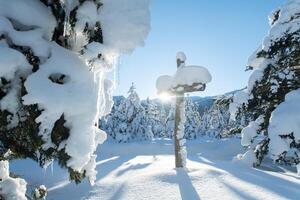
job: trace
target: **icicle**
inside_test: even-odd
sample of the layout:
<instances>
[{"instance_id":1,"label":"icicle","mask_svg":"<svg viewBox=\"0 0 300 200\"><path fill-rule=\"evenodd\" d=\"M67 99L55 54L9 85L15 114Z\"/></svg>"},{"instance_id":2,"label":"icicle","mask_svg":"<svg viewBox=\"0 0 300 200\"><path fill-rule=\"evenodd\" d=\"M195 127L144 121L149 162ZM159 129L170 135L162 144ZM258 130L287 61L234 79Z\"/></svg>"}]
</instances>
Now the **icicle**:
<instances>
[{"instance_id":1,"label":"icicle","mask_svg":"<svg viewBox=\"0 0 300 200\"><path fill-rule=\"evenodd\" d=\"M69 31L68 28L69 22L69 18L70 12L67 5L66 7L65 5L65 14L64 25L64 29L63 36L65 37Z\"/></svg>"},{"instance_id":2,"label":"icicle","mask_svg":"<svg viewBox=\"0 0 300 200\"><path fill-rule=\"evenodd\" d=\"M54 172L53 174L54 169L53 171L54 168L53 165L54 167L54 162L51 162L51 167L50 165L51 169L51 173L53 176Z\"/></svg>"}]
</instances>

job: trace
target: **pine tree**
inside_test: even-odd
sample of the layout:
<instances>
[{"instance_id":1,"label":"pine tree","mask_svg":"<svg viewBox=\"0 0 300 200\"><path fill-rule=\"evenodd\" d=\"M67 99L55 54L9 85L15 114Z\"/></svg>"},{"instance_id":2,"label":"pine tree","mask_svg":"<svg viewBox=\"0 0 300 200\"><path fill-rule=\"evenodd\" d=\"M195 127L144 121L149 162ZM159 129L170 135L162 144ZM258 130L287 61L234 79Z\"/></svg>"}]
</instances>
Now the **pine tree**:
<instances>
[{"instance_id":1,"label":"pine tree","mask_svg":"<svg viewBox=\"0 0 300 200\"><path fill-rule=\"evenodd\" d=\"M289 2L281 9L274 11L269 18L270 20L271 29L260 48L250 57L247 69L254 70L249 79L246 98L235 98L239 108L239 114L246 113L251 116L252 120L247 127L242 130L243 144L250 147L249 151L253 151L256 159L252 161L254 166L260 165L263 159L269 150L270 137L269 129L270 119L273 112L285 99L286 94L292 91L297 90L300 86L300 71L299 69L300 61L299 57L300 53L300 27L299 23L300 19L300 4L299 0L294 0ZM295 146L297 142L293 136L288 133L281 133L284 140ZM277 161L285 159L285 156L281 156ZM263 137L256 138L259 134ZM242 94L241 96L246 96Z\"/></svg>"},{"instance_id":2,"label":"pine tree","mask_svg":"<svg viewBox=\"0 0 300 200\"><path fill-rule=\"evenodd\" d=\"M145 140L153 138L153 134L152 130L147 130L152 126L148 122L145 114L145 110L141 103L140 99L136 91L134 84L133 83L128 92L128 97L121 100L120 104L114 104L111 114L101 120L101 125L104 129L111 137L119 142L128 142L132 140Z\"/></svg>"},{"instance_id":3,"label":"pine tree","mask_svg":"<svg viewBox=\"0 0 300 200\"><path fill-rule=\"evenodd\" d=\"M185 113L186 117L185 126L185 138L188 139L196 139L198 134L201 118L199 113L197 109L197 107L193 101L190 97L187 97L185 100Z\"/></svg>"},{"instance_id":4,"label":"pine tree","mask_svg":"<svg viewBox=\"0 0 300 200\"><path fill-rule=\"evenodd\" d=\"M105 140L105 135L98 127L97 119L107 113L110 108L111 83L105 79L105 73L113 68L119 53L132 51L135 46L141 45L149 30L148 20L149 18L148 1L146 0L133 8L129 8L134 4L126 4L118 5L106 0L33 0L20 1L12 0L10 1L0 1L0 132L1 152L12 151L12 158L31 158L42 166L56 158L62 167L67 168L70 174L70 179L78 183L87 176L92 184L96 177L96 157L94 153L98 144ZM140 8L145 10L138 17L135 10ZM122 23L111 23L119 18L121 18ZM1 160L4 155L0 155Z\"/></svg>"},{"instance_id":5,"label":"pine tree","mask_svg":"<svg viewBox=\"0 0 300 200\"><path fill-rule=\"evenodd\" d=\"M165 123L166 129L165 127L166 131L166 137L169 138L173 138L175 125L175 108L172 106L169 111L169 113L167 117L166 124Z\"/></svg>"},{"instance_id":6,"label":"pine tree","mask_svg":"<svg viewBox=\"0 0 300 200\"><path fill-rule=\"evenodd\" d=\"M93 42L101 44L103 42L102 31L100 25L100 21L91 21L80 12L88 5L96 10L102 6L100 2L81 1L77 4L68 5L65 1L30 0L26 6L21 2L9 5L9 3L5 6L19 6L24 15L37 14L31 18L36 20L28 21L27 17L21 18L15 13L10 13L8 18L1 17L1 23L6 23L7 27L1 27L0 33L1 37L1 43L5 45L1 49L1 53L8 53L12 56L18 56L27 67L25 72L22 68L12 76L1 74L0 94L1 104L0 116L1 126L1 130L0 135L1 141L6 148L11 150L17 158L29 157L37 161L42 165L54 158L57 158L63 167L67 167L70 173L70 178L78 183L85 176L86 172L73 168L67 161L72 157L66 151L65 147L60 144L68 139L71 129L64 124L69 121L64 113L49 121L51 129L46 128L46 122L36 120L46 114L45 107L41 106L37 103L32 103L28 101L23 102L25 97L31 98L31 91L35 89L30 87L31 81L37 72L42 77L42 68L49 67L49 72L51 67L47 62L47 58L52 59L56 58L52 51L59 51L66 55L69 54L68 50L80 53L83 57L87 56L87 51L91 47L87 45ZM59 72L63 70L58 70L58 73L49 73L49 82L58 85L63 85L73 78L71 74ZM105 59L97 55L86 60L93 67L93 63ZM23 42L19 42L13 35L12 32L17 32L19 39ZM76 58L70 57L65 59L67 59L74 64ZM15 102L16 105L8 105L8 101ZM28 34L32 34L32 37L27 37ZM41 137L41 131L45 134ZM51 144L47 144L50 138ZM45 130L41 130L44 125ZM31 29L29 27L38 27ZM2 57L0 62L3 62Z\"/></svg>"},{"instance_id":7,"label":"pine tree","mask_svg":"<svg viewBox=\"0 0 300 200\"><path fill-rule=\"evenodd\" d=\"M148 97L145 102L143 102L142 106L144 107L145 111L145 117L146 122L148 125L148 127L151 127L151 132L152 132L154 137L162 138L165 134L165 126L164 126L166 118L165 113L165 109L160 106L154 100L150 100Z\"/></svg>"}]
</instances>

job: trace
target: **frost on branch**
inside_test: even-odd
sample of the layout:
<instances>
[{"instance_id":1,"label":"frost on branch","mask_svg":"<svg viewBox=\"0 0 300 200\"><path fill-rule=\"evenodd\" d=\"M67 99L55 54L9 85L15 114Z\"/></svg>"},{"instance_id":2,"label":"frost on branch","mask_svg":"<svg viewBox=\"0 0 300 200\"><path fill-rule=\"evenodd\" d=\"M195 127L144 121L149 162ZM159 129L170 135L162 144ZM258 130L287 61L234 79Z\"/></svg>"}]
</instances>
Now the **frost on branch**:
<instances>
[{"instance_id":1,"label":"frost on branch","mask_svg":"<svg viewBox=\"0 0 300 200\"><path fill-rule=\"evenodd\" d=\"M98 144L103 142L106 138L105 133L98 128L98 119L110 111L112 104L111 92L114 84L105 78L106 73L113 69L120 54L131 52L137 46L141 46L150 29L149 20L149 0L116 1L100 0L64 0L60 1L38 0L12 0L0 2L0 140L6 149L11 149L15 158L29 157L37 161L41 166L56 158L61 166L68 168L72 180L79 182L86 176L93 184L97 172L95 171L96 159L95 151Z\"/></svg>"}]
</instances>

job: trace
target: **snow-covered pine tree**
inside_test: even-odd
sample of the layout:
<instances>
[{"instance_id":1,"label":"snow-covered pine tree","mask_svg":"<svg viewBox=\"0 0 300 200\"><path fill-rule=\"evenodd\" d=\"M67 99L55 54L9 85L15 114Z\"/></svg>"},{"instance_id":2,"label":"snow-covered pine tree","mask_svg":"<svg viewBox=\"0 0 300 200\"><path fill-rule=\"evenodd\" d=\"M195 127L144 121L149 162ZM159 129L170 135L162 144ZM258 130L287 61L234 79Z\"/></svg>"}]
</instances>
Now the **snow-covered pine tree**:
<instances>
[{"instance_id":1,"label":"snow-covered pine tree","mask_svg":"<svg viewBox=\"0 0 300 200\"><path fill-rule=\"evenodd\" d=\"M133 83L128 92L128 98L122 99L119 105L116 104L113 108L112 112L106 117L101 120L104 128L111 137L119 142L128 142L131 140L137 140L152 139L153 135L152 131L148 130L149 125L145 116L145 112L144 108L141 104L140 99L136 91L134 84ZM149 133L151 135L146 135Z\"/></svg>"},{"instance_id":2,"label":"snow-covered pine tree","mask_svg":"<svg viewBox=\"0 0 300 200\"><path fill-rule=\"evenodd\" d=\"M166 135L164 135L168 138L173 138L175 125L175 110L174 106L170 106L172 107L169 110L169 111L165 125Z\"/></svg>"},{"instance_id":3,"label":"snow-covered pine tree","mask_svg":"<svg viewBox=\"0 0 300 200\"><path fill-rule=\"evenodd\" d=\"M142 45L149 30L149 0L132 0L125 3L120 0L28 0L24 1L16 0L3 1L0 4L0 130L1 152L12 151L12 158L30 158L37 161L41 165L45 165L55 159L70 171L70 179L80 182L84 177L88 177L91 183L95 181L96 173L95 169L96 157L94 153L98 144L105 140L105 134L97 128L98 119L109 111L111 102L109 97L112 84L105 80L105 73L113 68L119 53L127 53L132 51L135 46Z\"/></svg>"},{"instance_id":4,"label":"snow-covered pine tree","mask_svg":"<svg viewBox=\"0 0 300 200\"><path fill-rule=\"evenodd\" d=\"M185 126L185 133L184 137L187 139L196 139L198 132L201 120L201 118L200 114L196 105L190 97L186 97L185 100L185 113L186 117Z\"/></svg>"},{"instance_id":5,"label":"snow-covered pine tree","mask_svg":"<svg viewBox=\"0 0 300 200\"><path fill-rule=\"evenodd\" d=\"M259 49L249 59L248 69L254 70L249 79L247 91L239 93L234 99L231 110L235 113L244 114L244 112L250 114L253 119L242 131L242 145L250 147L249 151L244 155L239 158L246 160L249 154L252 158L251 163L255 166L259 165L270 149L276 161L281 161L299 164L299 153L288 154L289 151L299 151L300 147L299 143L300 139L299 129L291 129L283 128L287 122L289 127L295 127L300 122L296 115L292 110L286 111L286 115L292 116L289 122L276 110L280 107L285 107L286 101L292 102L292 96L296 98L296 94L290 94L292 91L296 92L300 85L300 61L299 57L300 53L300 0L291 0L284 7L273 12L269 17L271 28L268 35ZM293 110L297 110L296 103ZM279 128L278 122L282 124ZM279 120L278 116L282 116ZM282 144L285 144L283 149ZM268 146L271 145L271 150Z\"/></svg>"},{"instance_id":6,"label":"snow-covered pine tree","mask_svg":"<svg viewBox=\"0 0 300 200\"><path fill-rule=\"evenodd\" d=\"M159 104L155 101L148 98L147 97L146 101L142 102L142 106L144 107L145 113L145 120L148 125L149 128L150 126L154 137L160 138L164 137L165 133L165 126L164 126L166 118L164 108L162 108L162 105L157 105Z\"/></svg>"}]
</instances>

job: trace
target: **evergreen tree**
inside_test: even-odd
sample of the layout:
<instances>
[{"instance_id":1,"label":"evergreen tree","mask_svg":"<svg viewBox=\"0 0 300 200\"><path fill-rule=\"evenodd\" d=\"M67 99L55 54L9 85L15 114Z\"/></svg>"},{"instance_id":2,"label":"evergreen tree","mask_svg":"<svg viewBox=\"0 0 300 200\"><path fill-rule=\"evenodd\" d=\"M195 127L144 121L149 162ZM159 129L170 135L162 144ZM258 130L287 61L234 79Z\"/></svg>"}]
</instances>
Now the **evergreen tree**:
<instances>
[{"instance_id":1,"label":"evergreen tree","mask_svg":"<svg viewBox=\"0 0 300 200\"><path fill-rule=\"evenodd\" d=\"M169 113L167 117L166 124L165 123L166 129L165 127L166 131L166 137L169 138L173 138L175 125L175 108L172 106L169 111Z\"/></svg>"},{"instance_id":2,"label":"evergreen tree","mask_svg":"<svg viewBox=\"0 0 300 200\"><path fill-rule=\"evenodd\" d=\"M148 125L148 127L151 127L151 132L152 132L154 137L162 138L165 134L165 126L164 126L166 118L164 108L160 107L156 102L147 98L145 102L142 104L145 110L145 117L146 122Z\"/></svg>"},{"instance_id":3,"label":"evergreen tree","mask_svg":"<svg viewBox=\"0 0 300 200\"><path fill-rule=\"evenodd\" d=\"M111 114L101 120L101 126L111 137L119 142L128 142L132 140L145 140L153 138L153 133L151 125L149 121L148 117L145 116L145 109L142 105L139 97L136 91L134 84L133 83L128 92L128 98L121 100L120 105L114 105ZM151 128L151 130L148 129Z\"/></svg>"},{"instance_id":4,"label":"evergreen tree","mask_svg":"<svg viewBox=\"0 0 300 200\"><path fill-rule=\"evenodd\" d=\"M197 109L198 109L196 105L190 97L187 97L185 100L185 113L186 117L185 126L185 138L188 139L196 139L199 129L201 118L199 113Z\"/></svg>"},{"instance_id":5,"label":"evergreen tree","mask_svg":"<svg viewBox=\"0 0 300 200\"><path fill-rule=\"evenodd\" d=\"M246 98L236 98L235 105L238 105L239 110L238 113L241 114L247 113L253 120L242 131L242 144L250 147L249 151L253 152L255 158L252 162L254 166L259 165L269 150L270 136L270 127L271 115L278 105L285 101L285 97L287 93L297 90L300 86L300 73L299 69L300 61L299 57L300 53L300 22L300 4L299 0L294 0L288 2L284 8L274 11L269 18L270 20L271 29L260 48L250 57L247 69L254 70L249 79L248 87L246 92L247 96L243 93L238 96ZM299 148L299 141L290 133L281 132L281 138L290 144L290 148ZM286 152L282 152L282 156L277 157L277 161L282 160L290 160L285 157ZM291 159L295 162L300 162L296 159ZM260 135L263 137L256 137ZM298 156L294 154L293 157ZM276 149L276 145L273 147Z\"/></svg>"},{"instance_id":6,"label":"evergreen tree","mask_svg":"<svg viewBox=\"0 0 300 200\"><path fill-rule=\"evenodd\" d=\"M78 183L87 176L92 184L96 177L96 157L95 152L97 145L105 140L105 133L98 129L97 119L110 111L111 82L105 79L105 73L113 68L119 53L131 52L135 46L141 45L149 30L148 18L149 19L148 1L139 2L138 6L126 3L119 5L108 0L29 0L23 1L12 0L8 1L0 1L0 134L1 152L12 151L11 159L18 158L30 158L36 161L42 166L56 159L62 167L68 168L70 179ZM137 9L144 10L137 16ZM0 160L5 159L1 153Z\"/></svg>"},{"instance_id":7,"label":"evergreen tree","mask_svg":"<svg viewBox=\"0 0 300 200\"><path fill-rule=\"evenodd\" d=\"M86 175L95 172L88 172L87 166L68 163L73 156L64 144L74 131L65 124L70 123L69 112L55 114L50 116L49 112L50 106L44 98L50 99L50 95L57 95L57 98L67 99L57 94L51 94L51 92L60 92L65 89L64 85L71 79L76 83L68 87L70 91L80 80L68 68L56 69L54 65L82 65L77 63L81 60L72 55L79 52L85 61L89 63L85 70L81 70L82 74L81 79L90 85L87 79L88 67L95 67L94 62L105 61L101 54L92 56L89 48L91 43L100 45L103 41L100 21L88 18L91 13L81 13L88 6L96 12L103 4L97 1L81 1L70 5L65 1L31 0L25 1L0 3L0 7L7 6L18 6L23 16L13 12L3 17L1 12L0 27L1 52L2 56L9 56L13 59L19 59L18 63L13 63L13 60L5 60L1 57L0 62L5 64L18 65L13 74L6 74L1 69L0 98L1 102L0 117L1 124L0 129L0 139L6 149L10 149L16 158L30 157L43 165L54 158L58 159L61 166L67 167L70 173L70 178L78 183ZM40 89L37 81L46 75L47 77L39 83L45 87L52 85L56 89L43 88L44 92L37 93ZM65 56L65 61L57 60L61 56ZM61 85L62 90L57 89L57 85ZM72 92L80 92L80 88ZM82 91L82 95L86 95L86 91ZM7 26L2 26L3 22ZM89 90L88 85L85 90ZM37 94L42 96L33 96Z\"/></svg>"}]
</instances>

